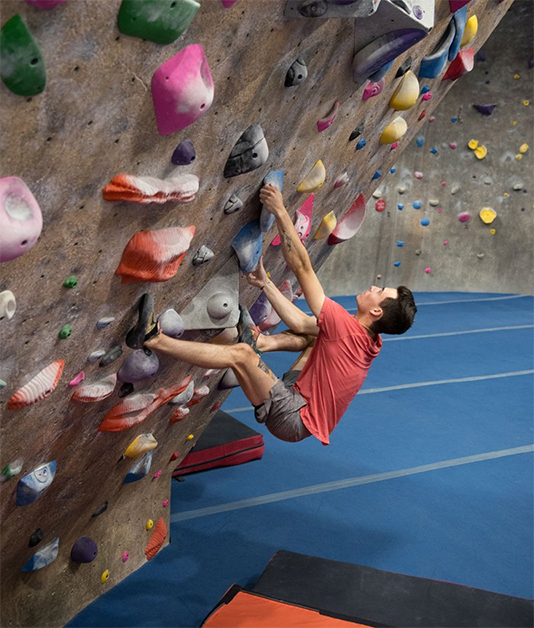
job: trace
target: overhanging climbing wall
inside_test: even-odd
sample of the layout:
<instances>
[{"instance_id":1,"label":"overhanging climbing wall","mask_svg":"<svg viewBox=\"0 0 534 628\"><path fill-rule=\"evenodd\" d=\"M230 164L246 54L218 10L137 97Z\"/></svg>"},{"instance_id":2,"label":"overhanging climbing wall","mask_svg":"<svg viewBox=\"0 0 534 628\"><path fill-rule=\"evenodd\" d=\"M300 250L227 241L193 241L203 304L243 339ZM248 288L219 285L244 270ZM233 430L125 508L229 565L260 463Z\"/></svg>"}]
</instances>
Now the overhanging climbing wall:
<instances>
[{"instance_id":1,"label":"overhanging climbing wall","mask_svg":"<svg viewBox=\"0 0 534 628\"><path fill-rule=\"evenodd\" d=\"M0 249L2 277L2 389L1 512L2 626L60 626L91 601L139 567L168 541L170 473L194 444L226 393L217 389L222 372L205 379L205 371L161 358L157 373L134 384L135 392L121 399L113 376L133 352L123 341L135 321L135 307L141 295L150 290L159 313L170 308L185 314L202 288L221 274L234 253L230 244L241 228L260 217L258 191L267 173L283 168L285 199L292 215L309 196L296 190L318 159L326 166L326 182L317 189L307 246L316 268L361 225L361 202L352 205L360 194L368 197L379 182L376 173L386 171L419 128L424 109L429 116L454 80L420 79L429 88L411 102L413 91L407 80L398 113L388 103L402 79L395 76L409 55L416 76L422 59L433 51L452 20L448 1L437 2L434 31L396 59L383 80L353 82L355 23L352 18L285 18L285 2L276 0L202 1L198 12L179 0L167 2L166 12L179 8L190 27L173 43L153 43L153 37L168 41L180 30L169 16L161 28L147 25L121 0L93 1L2 0L2 26L18 14L33 36L20 55L10 47L21 23L11 23L2 40L2 177L22 178L42 210L43 227L39 239L30 246L40 227L27 219L37 213L18 181L3 182L1 215L10 217L3 232L23 237ZM224 177L230 152L244 131L259 123L270 153L256 141L261 167L237 176ZM138 231L170 229L172 252L154 244L136 244L134 276L148 265L153 273L123 284L115 273L128 243ZM163 180L191 173L200 179L180 178L171 203L133 203L149 194L157 201L163 194L145 185L132 192L129 180L119 180L106 198L126 198L119 202L102 199L102 189L119 173ZM513 0L472 0L466 14L478 16L478 34L468 46L478 50ZM174 408L164 403L190 375L197 390L207 384L209 392L180 422L170 423ZM172 121L166 96L169 80L174 99L185 83L171 78L186 65L197 69L186 97L193 104ZM277 284L293 279L286 269L279 249L270 245L276 232L263 233L264 262ZM131 399L130 414L147 417L120 431L99 431L104 415ZM200 52L161 68L155 114L150 85L157 68L194 43L202 45L215 87L212 105L208 72ZM356 211L335 236L312 238L330 211L339 220L351 206ZM80 388L67 386L83 369L86 383L101 382L85 396L105 397L94 403L74 403L70 396ZM174 165L170 160L177 145L188 138L197 156L189 165ZM299 57L306 62L308 77L294 85L285 87L287 71ZM115 361L87 361L89 355L121 346L123 355ZM259 294L240 279L240 301L249 307ZM133 457L123 455L134 438L150 433ZM195 266L192 259L204 244L215 256ZM244 203L237 212L223 212L232 194ZM340 103L335 121L328 117L336 100ZM48 369L28 389L22 388L49 365ZM125 10L120 32L117 25L118 9ZM191 162L190 146L178 158ZM43 89L42 65L46 67L46 85ZM321 234L328 236L332 220ZM242 252L242 267L250 259ZM348 141L357 126L360 134Z\"/></svg>"}]
</instances>

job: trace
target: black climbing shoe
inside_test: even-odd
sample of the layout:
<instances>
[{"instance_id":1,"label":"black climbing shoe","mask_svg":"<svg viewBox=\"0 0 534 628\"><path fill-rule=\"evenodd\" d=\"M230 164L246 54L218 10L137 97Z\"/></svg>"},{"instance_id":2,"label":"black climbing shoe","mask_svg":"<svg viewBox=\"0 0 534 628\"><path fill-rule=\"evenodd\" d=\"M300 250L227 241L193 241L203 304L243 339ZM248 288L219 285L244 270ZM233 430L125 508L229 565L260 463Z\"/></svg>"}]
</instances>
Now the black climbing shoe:
<instances>
[{"instance_id":1,"label":"black climbing shoe","mask_svg":"<svg viewBox=\"0 0 534 628\"><path fill-rule=\"evenodd\" d=\"M240 315L238 325L238 342L242 342L250 345L259 356L262 356L262 352L257 349L256 340L260 332L259 328L255 324L249 313L248 309L246 307L239 305Z\"/></svg>"},{"instance_id":2,"label":"black climbing shoe","mask_svg":"<svg viewBox=\"0 0 534 628\"><path fill-rule=\"evenodd\" d=\"M126 337L126 342L127 346L133 349L139 349L143 347L144 342L154 335L156 335L160 330L154 315L154 301L150 294L146 293L139 299L138 310L138 323L128 333Z\"/></svg>"}]
</instances>

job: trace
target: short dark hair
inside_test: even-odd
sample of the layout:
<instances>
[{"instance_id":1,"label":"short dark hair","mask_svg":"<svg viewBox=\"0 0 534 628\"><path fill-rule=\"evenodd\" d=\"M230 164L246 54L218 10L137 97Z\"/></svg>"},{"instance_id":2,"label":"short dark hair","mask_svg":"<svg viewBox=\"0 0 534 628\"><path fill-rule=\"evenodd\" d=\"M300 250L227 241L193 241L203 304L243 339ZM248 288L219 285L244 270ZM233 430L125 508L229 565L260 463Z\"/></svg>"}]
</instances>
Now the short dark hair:
<instances>
[{"instance_id":1,"label":"short dark hair","mask_svg":"<svg viewBox=\"0 0 534 628\"><path fill-rule=\"evenodd\" d=\"M397 289L398 294L397 298L388 297L380 303L383 313L382 317L371 325L371 330L375 333L382 333L396 335L403 334L412 326L417 309L412 292L405 286L399 286Z\"/></svg>"}]
</instances>

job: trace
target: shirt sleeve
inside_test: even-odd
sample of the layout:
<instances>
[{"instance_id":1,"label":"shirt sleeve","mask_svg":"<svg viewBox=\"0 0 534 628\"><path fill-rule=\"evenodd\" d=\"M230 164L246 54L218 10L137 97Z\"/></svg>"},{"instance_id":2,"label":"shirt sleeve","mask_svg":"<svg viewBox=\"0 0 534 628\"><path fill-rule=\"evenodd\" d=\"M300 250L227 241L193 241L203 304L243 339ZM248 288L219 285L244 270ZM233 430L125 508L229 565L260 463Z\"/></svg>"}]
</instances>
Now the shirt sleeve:
<instances>
[{"instance_id":1,"label":"shirt sleeve","mask_svg":"<svg viewBox=\"0 0 534 628\"><path fill-rule=\"evenodd\" d=\"M326 338L330 340L334 340L354 333L354 319L343 307L328 297L326 297L323 304L317 323L320 329L320 333Z\"/></svg>"}]
</instances>

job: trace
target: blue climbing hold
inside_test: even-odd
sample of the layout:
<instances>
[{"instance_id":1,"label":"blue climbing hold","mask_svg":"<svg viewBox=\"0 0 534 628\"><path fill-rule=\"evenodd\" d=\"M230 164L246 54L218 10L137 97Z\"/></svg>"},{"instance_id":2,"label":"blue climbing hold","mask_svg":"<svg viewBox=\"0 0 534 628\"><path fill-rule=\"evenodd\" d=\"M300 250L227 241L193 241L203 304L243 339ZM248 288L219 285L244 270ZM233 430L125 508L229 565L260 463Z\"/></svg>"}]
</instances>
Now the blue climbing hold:
<instances>
[{"instance_id":1,"label":"blue climbing hold","mask_svg":"<svg viewBox=\"0 0 534 628\"><path fill-rule=\"evenodd\" d=\"M373 180L375 180L381 177L382 175L380 171L378 170L373 174L372 179Z\"/></svg>"},{"instance_id":2,"label":"blue climbing hold","mask_svg":"<svg viewBox=\"0 0 534 628\"><path fill-rule=\"evenodd\" d=\"M263 181L263 185L271 185L277 188L281 192L283 192L284 169L269 172L265 177ZM269 231L274 223L275 217L262 206L260 217L260 227L262 232L265 233Z\"/></svg>"},{"instance_id":3,"label":"blue climbing hold","mask_svg":"<svg viewBox=\"0 0 534 628\"><path fill-rule=\"evenodd\" d=\"M404 206L402 203L398 203L400 204L397 204L397 209L399 210L403 210Z\"/></svg>"},{"instance_id":4,"label":"blue climbing hold","mask_svg":"<svg viewBox=\"0 0 534 628\"><path fill-rule=\"evenodd\" d=\"M358 142L356 145L356 150L359 150L365 147L366 145L366 141L364 137L362 137Z\"/></svg>"},{"instance_id":5,"label":"blue climbing hold","mask_svg":"<svg viewBox=\"0 0 534 628\"><path fill-rule=\"evenodd\" d=\"M434 155L438 153L438 151L436 147L434 145L430 150L431 153L434 154Z\"/></svg>"},{"instance_id":6,"label":"blue climbing hold","mask_svg":"<svg viewBox=\"0 0 534 628\"><path fill-rule=\"evenodd\" d=\"M430 220L427 218L425 218L421 220L421 225L424 226L428 226L430 224Z\"/></svg>"},{"instance_id":7,"label":"blue climbing hold","mask_svg":"<svg viewBox=\"0 0 534 628\"><path fill-rule=\"evenodd\" d=\"M239 261L239 265L242 272L249 273L255 269L261 256L263 243L262 238L262 233L259 220L255 220L244 225L232 242L232 246L235 251Z\"/></svg>"},{"instance_id":8,"label":"blue climbing hold","mask_svg":"<svg viewBox=\"0 0 534 628\"><path fill-rule=\"evenodd\" d=\"M430 88L428 84L426 84L421 88L420 95L423 95L429 92L430 90Z\"/></svg>"},{"instance_id":9,"label":"blue climbing hold","mask_svg":"<svg viewBox=\"0 0 534 628\"><path fill-rule=\"evenodd\" d=\"M421 209L422 205L422 201L414 201L412 205L414 209L418 210Z\"/></svg>"},{"instance_id":10,"label":"blue climbing hold","mask_svg":"<svg viewBox=\"0 0 534 628\"><path fill-rule=\"evenodd\" d=\"M452 117L451 118L451 123L456 123L458 120L459 119L455 116L454 116Z\"/></svg>"},{"instance_id":11,"label":"blue climbing hold","mask_svg":"<svg viewBox=\"0 0 534 628\"><path fill-rule=\"evenodd\" d=\"M393 174L396 172L396 168L394 167L393 166L390 170L390 173Z\"/></svg>"},{"instance_id":12,"label":"blue climbing hold","mask_svg":"<svg viewBox=\"0 0 534 628\"><path fill-rule=\"evenodd\" d=\"M400 261L395 261L394 264L395 267L399 267L401 265L401 261L399 260Z\"/></svg>"},{"instance_id":13,"label":"blue climbing hold","mask_svg":"<svg viewBox=\"0 0 534 628\"><path fill-rule=\"evenodd\" d=\"M396 246L401 247L405 246L404 245L404 242L402 241L397 241L396 244Z\"/></svg>"},{"instance_id":14,"label":"blue climbing hold","mask_svg":"<svg viewBox=\"0 0 534 628\"><path fill-rule=\"evenodd\" d=\"M418 136L416 139L416 144L419 148L420 147L424 146L425 142L425 137L423 136Z\"/></svg>"}]
</instances>

